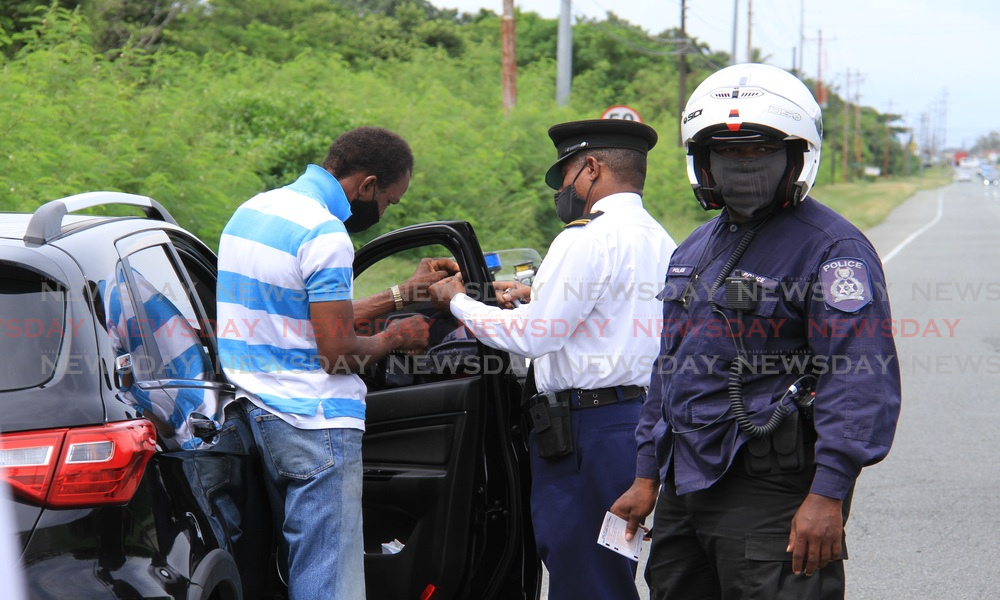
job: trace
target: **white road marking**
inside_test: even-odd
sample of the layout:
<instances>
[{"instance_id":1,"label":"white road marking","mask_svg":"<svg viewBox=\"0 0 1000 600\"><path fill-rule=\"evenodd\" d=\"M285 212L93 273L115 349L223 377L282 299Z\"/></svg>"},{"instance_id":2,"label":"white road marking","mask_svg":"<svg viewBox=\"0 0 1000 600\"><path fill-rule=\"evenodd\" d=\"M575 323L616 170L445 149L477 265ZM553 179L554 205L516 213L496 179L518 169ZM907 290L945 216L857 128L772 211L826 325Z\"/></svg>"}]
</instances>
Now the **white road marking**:
<instances>
[{"instance_id":1,"label":"white road marking","mask_svg":"<svg viewBox=\"0 0 1000 600\"><path fill-rule=\"evenodd\" d=\"M882 259L883 265L887 263L910 243L922 234L927 231L939 222L943 215L943 191L938 197L937 213L932 221L915 231L885 256Z\"/></svg>"}]
</instances>

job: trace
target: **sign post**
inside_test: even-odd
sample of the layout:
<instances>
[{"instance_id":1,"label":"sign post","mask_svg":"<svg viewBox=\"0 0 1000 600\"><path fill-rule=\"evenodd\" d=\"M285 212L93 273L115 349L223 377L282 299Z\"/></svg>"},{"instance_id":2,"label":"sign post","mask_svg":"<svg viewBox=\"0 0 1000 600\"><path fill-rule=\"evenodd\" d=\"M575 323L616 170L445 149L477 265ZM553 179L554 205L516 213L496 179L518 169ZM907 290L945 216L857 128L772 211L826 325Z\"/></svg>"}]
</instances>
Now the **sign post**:
<instances>
[{"instance_id":1,"label":"sign post","mask_svg":"<svg viewBox=\"0 0 1000 600\"><path fill-rule=\"evenodd\" d=\"M630 120L640 122L642 122L639 113L630 107L623 105L615 105L606 109L600 118L603 119L617 119Z\"/></svg>"}]
</instances>

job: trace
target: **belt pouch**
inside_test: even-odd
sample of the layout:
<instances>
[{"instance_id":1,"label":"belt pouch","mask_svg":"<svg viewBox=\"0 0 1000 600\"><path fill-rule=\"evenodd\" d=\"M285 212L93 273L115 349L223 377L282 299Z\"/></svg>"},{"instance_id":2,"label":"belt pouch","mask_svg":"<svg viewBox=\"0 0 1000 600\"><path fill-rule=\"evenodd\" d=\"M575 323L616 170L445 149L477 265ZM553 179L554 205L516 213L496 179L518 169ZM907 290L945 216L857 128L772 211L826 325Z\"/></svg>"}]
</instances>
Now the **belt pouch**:
<instances>
[{"instance_id":1,"label":"belt pouch","mask_svg":"<svg viewBox=\"0 0 1000 600\"><path fill-rule=\"evenodd\" d=\"M561 400L553 392L544 392L534 395L529 401L528 410L536 436L539 456L543 458L558 458L574 452L571 419L571 412L569 399Z\"/></svg>"},{"instance_id":2,"label":"belt pouch","mask_svg":"<svg viewBox=\"0 0 1000 600\"><path fill-rule=\"evenodd\" d=\"M746 442L745 446L744 459L746 469L749 475L762 475L771 472L771 438L769 434L768 436L752 438Z\"/></svg>"},{"instance_id":3,"label":"belt pouch","mask_svg":"<svg viewBox=\"0 0 1000 600\"><path fill-rule=\"evenodd\" d=\"M801 419L794 413L785 418L774 432L769 435L751 439L745 445L746 451L744 455L745 464L747 471L750 475L774 475L801 471L806 465L805 452Z\"/></svg>"},{"instance_id":4,"label":"belt pouch","mask_svg":"<svg viewBox=\"0 0 1000 600\"><path fill-rule=\"evenodd\" d=\"M781 425L772 435L772 443L779 472L784 473L798 472L805 468L805 456L803 434L803 424L798 415L793 413L785 418Z\"/></svg>"}]
</instances>

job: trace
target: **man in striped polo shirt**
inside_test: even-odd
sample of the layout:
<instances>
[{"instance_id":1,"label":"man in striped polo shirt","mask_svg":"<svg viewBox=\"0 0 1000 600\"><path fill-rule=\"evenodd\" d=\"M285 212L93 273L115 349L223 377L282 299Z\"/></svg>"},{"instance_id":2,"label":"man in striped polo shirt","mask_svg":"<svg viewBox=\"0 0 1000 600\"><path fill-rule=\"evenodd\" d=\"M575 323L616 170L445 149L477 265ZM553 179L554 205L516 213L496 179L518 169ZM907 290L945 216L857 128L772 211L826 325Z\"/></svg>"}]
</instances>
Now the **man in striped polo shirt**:
<instances>
[{"instance_id":1,"label":"man in striped polo shirt","mask_svg":"<svg viewBox=\"0 0 1000 600\"><path fill-rule=\"evenodd\" d=\"M364 337L355 334L353 323L398 310L436 281L457 270L452 261L424 259L407 282L360 301L353 301L353 246L349 235L375 225L389 205L398 203L408 188L413 164L412 150L403 138L383 128L362 127L344 133L332 143L322 166L312 165L293 184L256 195L238 208L222 233L219 250L218 327L220 357L228 378L248 393L243 408L261 454L274 517L288 565L289 597L364 599L361 442L364 429L366 386L356 373L394 350L421 350L427 347L428 325L422 316L392 321L382 333Z\"/></svg>"}]
</instances>

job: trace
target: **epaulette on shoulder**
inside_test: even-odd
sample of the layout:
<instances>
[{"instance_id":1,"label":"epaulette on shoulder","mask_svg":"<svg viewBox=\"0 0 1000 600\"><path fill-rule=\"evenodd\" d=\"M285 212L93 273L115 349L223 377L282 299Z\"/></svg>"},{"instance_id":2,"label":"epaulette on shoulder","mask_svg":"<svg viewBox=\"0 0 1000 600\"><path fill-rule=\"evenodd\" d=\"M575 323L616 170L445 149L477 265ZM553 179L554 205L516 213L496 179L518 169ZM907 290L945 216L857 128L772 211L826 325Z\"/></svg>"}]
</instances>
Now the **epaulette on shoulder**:
<instances>
[{"instance_id":1,"label":"epaulette on shoulder","mask_svg":"<svg viewBox=\"0 0 1000 600\"><path fill-rule=\"evenodd\" d=\"M596 212L584 215L577 219L565 225L564 229L565 228L584 226L593 220L604 214L601 210Z\"/></svg>"}]
</instances>

